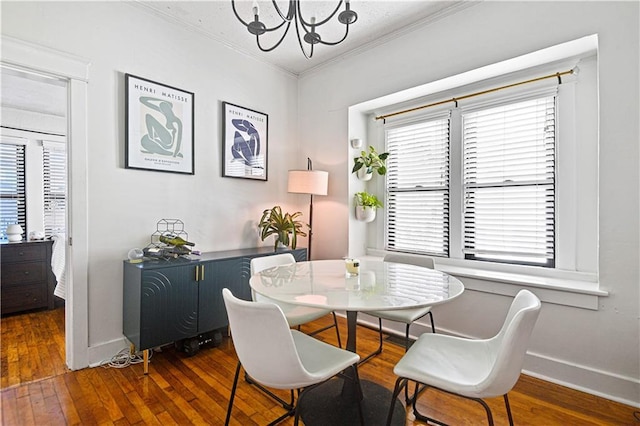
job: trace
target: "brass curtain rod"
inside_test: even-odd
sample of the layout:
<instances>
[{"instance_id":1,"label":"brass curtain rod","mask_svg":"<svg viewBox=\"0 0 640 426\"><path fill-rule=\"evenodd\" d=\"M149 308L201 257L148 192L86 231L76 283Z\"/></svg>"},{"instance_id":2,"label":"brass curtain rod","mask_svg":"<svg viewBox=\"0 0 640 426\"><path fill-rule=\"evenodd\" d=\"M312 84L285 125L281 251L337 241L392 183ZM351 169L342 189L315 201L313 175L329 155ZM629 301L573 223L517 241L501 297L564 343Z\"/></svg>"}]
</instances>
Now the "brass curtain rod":
<instances>
[{"instance_id":1,"label":"brass curtain rod","mask_svg":"<svg viewBox=\"0 0 640 426\"><path fill-rule=\"evenodd\" d=\"M570 70L547 75L540 77L491 89L490 89L470 94L441 101L404 110L396 112L375 117L376 120L384 119L391 117L408 113L427 108L444 104L450 102L455 102L457 108L457 103L458 101L510 88L551 78L557 78L559 83L562 83L561 77L565 75L577 73L577 69L575 68Z\"/></svg>"}]
</instances>

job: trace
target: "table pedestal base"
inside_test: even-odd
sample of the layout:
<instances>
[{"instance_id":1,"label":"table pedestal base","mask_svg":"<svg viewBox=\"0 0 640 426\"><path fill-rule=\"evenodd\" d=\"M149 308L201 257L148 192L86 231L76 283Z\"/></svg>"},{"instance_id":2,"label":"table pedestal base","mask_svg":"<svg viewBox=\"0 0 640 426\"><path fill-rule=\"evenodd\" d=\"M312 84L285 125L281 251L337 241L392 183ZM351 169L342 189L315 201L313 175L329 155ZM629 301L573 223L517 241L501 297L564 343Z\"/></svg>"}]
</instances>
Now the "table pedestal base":
<instances>
[{"instance_id":1,"label":"table pedestal base","mask_svg":"<svg viewBox=\"0 0 640 426\"><path fill-rule=\"evenodd\" d=\"M302 403L299 407L301 418L306 426L336 426L340 425L351 426L360 424L357 403L354 395L343 395L343 379L336 378L314 389L303 398ZM367 425L385 425L391 401L392 391L371 381L361 380L361 384L364 397L362 401L365 423ZM394 413L391 425L405 425L406 419L405 408L397 398L394 405Z\"/></svg>"}]
</instances>

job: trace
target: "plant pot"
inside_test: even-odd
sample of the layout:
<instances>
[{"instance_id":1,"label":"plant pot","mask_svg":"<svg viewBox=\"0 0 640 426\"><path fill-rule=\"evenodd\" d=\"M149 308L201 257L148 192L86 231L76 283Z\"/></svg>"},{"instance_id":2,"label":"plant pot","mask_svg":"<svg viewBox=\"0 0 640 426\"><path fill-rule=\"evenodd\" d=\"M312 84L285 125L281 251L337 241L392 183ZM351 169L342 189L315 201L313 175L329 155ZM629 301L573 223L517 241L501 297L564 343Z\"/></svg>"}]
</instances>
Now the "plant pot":
<instances>
[{"instance_id":1,"label":"plant pot","mask_svg":"<svg viewBox=\"0 0 640 426\"><path fill-rule=\"evenodd\" d=\"M371 172L367 173L367 170L364 166L357 171L357 176L359 180L364 181L369 181L373 177L373 173Z\"/></svg>"},{"instance_id":2,"label":"plant pot","mask_svg":"<svg viewBox=\"0 0 640 426\"><path fill-rule=\"evenodd\" d=\"M371 222L376 219L376 209L372 207L366 206L356 206L355 214L357 220L361 221L366 223Z\"/></svg>"}]
</instances>

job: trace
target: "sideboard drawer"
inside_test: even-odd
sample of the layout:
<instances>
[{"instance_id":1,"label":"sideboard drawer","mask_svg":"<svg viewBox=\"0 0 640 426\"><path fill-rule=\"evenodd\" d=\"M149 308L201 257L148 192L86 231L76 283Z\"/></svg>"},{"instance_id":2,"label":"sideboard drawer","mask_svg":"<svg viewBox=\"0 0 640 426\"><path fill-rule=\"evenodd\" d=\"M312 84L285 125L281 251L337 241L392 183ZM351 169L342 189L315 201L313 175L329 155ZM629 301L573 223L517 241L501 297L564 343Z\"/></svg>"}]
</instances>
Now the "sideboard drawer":
<instances>
[{"instance_id":1,"label":"sideboard drawer","mask_svg":"<svg viewBox=\"0 0 640 426\"><path fill-rule=\"evenodd\" d=\"M46 280L47 271L46 270L46 265L42 262L22 262L20 263L14 263L4 264L2 268L2 275L3 287L6 285L11 286L15 284L23 284L35 282L40 282Z\"/></svg>"},{"instance_id":2,"label":"sideboard drawer","mask_svg":"<svg viewBox=\"0 0 640 426\"><path fill-rule=\"evenodd\" d=\"M46 260L47 248L44 244L11 244L10 242L6 249L2 249L2 263L29 261L42 261Z\"/></svg>"},{"instance_id":3,"label":"sideboard drawer","mask_svg":"<svg viewBox=\"0 0 640 426\"><path fill-rule=\"evenodd\" d=\"M47 287L37 283L35 284L28 284L8 287L2 286L2 293L0 296L2 313L8 313L30 309L39 308L47 305Z\"/></svg>"}]
</instances>

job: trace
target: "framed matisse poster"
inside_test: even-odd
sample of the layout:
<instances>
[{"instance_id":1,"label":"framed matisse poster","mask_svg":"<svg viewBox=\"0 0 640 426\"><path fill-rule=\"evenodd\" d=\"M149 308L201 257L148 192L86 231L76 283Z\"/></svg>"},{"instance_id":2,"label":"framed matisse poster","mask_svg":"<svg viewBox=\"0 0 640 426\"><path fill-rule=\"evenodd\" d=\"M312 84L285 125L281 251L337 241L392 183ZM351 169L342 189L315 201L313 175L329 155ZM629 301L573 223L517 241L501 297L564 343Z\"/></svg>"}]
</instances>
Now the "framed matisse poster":
<instances>
[{"instance_id":1,"label":"framed matisse poster","mask_svg":"<svg viewBox=\"0 0 640 426\"><path fill-rule=\"evenodd\" d=\"M267 155L268 149L268 115L263 113L229 103L223 101L223 123L224 127L223 134L223 177L234 177L266 181L268 169Z\"/></svg>"},{"instance_id":2,"label":"framed matisse poster","mask_svg":"<svg viewBox=\"0 0 640 426\"><path fill-rule=\"evenodd\" d=\"M194 174L194 94L183 90L131 75L125 73L125 125L126 129L125 168L188 174Z\"/></svg>"}]
</instances>

